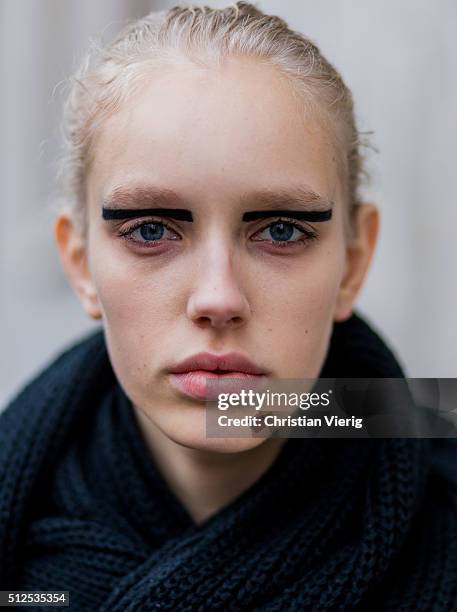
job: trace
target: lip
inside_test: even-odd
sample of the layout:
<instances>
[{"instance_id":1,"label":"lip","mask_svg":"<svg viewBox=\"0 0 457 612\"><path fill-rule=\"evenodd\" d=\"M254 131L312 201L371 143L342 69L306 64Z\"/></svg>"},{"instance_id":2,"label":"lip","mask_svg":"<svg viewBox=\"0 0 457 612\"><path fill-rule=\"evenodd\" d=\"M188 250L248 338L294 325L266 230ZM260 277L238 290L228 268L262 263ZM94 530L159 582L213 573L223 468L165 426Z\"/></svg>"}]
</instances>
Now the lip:
<instances>
[{"instance_id":1,"label":"lip","mask_svg":"<svg viewBox=\"0 0 457 612\"><path fill-rule=\"evenodd\" d=\"M266 374L266 371L258 366L256 364L240 353L232 352L220 355L214 354L207 352L202 352L191 356L180 362L171 368L170 372L174 374L180 374L192 371L197 371L204 370L213 372L217 370L224 372L238 372L255 375Z\"/></svg>"},{"instance_id":2,"label":"lip","mask_svg":"<svg viewBox=\"0 0 457 612\"><path fill-rule=\"evenodd\" d=\"M170 368L169 379L172 386L185 395L193 399L202 400L215 399L219 393L238 393L243 389L249 389L258 388L260 383L266 378L266 370L258 366L242 354L234 352L219 355L203 352L189 357Z\"/></svg>"}]
</instances>

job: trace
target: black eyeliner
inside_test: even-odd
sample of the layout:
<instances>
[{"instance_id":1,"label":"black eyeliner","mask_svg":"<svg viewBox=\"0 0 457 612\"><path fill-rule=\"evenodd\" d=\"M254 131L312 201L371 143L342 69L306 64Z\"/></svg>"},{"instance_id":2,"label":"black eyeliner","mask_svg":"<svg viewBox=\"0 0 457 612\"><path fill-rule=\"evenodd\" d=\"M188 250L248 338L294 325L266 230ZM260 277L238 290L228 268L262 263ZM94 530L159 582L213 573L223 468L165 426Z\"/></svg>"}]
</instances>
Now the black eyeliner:
<instances>
[{"instance_id":1,"label":"black eyeliner","mask_svg":"<svg viewBox=\"0 0 457 612\"><path fill-rule=\"evenodd\" d=\"M242 221L247 222L270 217L284 217L313 222L322 222L330 220L332 216L332 209L328 209L323 211L307 211L287 210L281 209L283 210L274 210L254 211L243 213Z\"/></svg>"},{"instance_id":2,"label":"black eyeliner","mask_svg":"<svg viewBox=\"0 0 457 612\"><path fill-rule=\"evenodd\" d=\"M182 221L192 222L193 220L192 214L189 210L181 209L164 208L142 209L110 208L102 207L102 218L105 220L117 220L137 218L148 216L162 216Z\"/></svg>"}]
</instances>

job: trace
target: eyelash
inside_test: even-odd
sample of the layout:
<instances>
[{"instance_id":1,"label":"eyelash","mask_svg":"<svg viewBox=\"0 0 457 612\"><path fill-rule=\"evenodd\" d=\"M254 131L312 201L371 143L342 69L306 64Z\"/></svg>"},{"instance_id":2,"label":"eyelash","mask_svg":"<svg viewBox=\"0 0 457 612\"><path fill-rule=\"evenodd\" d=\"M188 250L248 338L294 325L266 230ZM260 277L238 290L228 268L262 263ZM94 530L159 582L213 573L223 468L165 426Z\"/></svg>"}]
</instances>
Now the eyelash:
<instances>
[{"instance_id":1,"label":"eyelash","mask_svg":"<svg viewBox=\"0 0 457 612\"><path fill-rule=\"evenodd\" d=\"M270 227L283 223L292 226L304 234L299 239L292 241L256 240L254 242L266 242L274 248L281 249L301 247L305 247L308 242L316 240L320 237L314 228L300 223L293 219L283 218L278 218L271 221L260 229L255 232L254 236L263 232ZM155 219L144 220L143 219L124 229L119 232L119 236L134 243L142 248L154 248L165 240L146 241L142 242L137 240L132 237L134 231L145 225L152 224L160 225L169 231L178 234L174 229L167 225L164 221Z\"/></svg>"},{"instance_id":2,"label":"eyelash","mask_svg":"<svg viewBox=\"0 0 457 612\"><path fill-rule=\"evenodd\" d=\"M154 219L144 220L144 219L138 221L130 226L118 232L121 237L134 243L142 248L153 248L160 244L163 240L148 241L142 242L137 240L132 237L133 232L138 229L145 225L154 224L160 225L169 231L175 234L179 234L176 231L161 220Z\"/></svg>"},{"instance_id":3,"label":"eyelash","mask_svg":"<svg viewBox=\"0 0 457 612\"><path fill-rule=\"evenodd\" d=\"M302 236L296 240L292 241L275 241L271 240L267 241L262 240L258 242L267 242L275 248L280 249L302 247L306 247L308 242L316 240L319 238L318 232L308 225L302 224L293 219L283 218L278 218L275 220L271 221L265 226L257 231L254 235L262 233L270 227L283 223L284 224L292 226L302 232Z\"/></svg>"}]
</instances>

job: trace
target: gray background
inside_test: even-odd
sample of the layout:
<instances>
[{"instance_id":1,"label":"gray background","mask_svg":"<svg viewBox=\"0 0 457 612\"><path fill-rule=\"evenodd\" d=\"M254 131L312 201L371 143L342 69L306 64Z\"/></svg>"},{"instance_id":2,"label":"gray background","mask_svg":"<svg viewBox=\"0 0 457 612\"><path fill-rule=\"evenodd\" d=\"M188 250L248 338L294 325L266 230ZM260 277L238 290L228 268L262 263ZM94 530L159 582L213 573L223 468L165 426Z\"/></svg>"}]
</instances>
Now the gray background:
<instances>
[{"instance_id":1,"label":"gray background","mask_svg":"<svg viewBox=\"0 0 457 612\"><path fill-rule=\"evenodd\" d=\"M453 0L328 0L323 2L296 0L259 0L258 7L286 18L292 27L311 37L341 72L354 94L360 130L375 130L371 142L380 150L368 159L373 182L365 189L366 197L378 203L382 212L382 233L370 276L359 301L360 310L378 327L396 351L411 377L455 377L457 373L457 295L455 270L457 262L457 175L455 146L457 131L457 3ZM1 141L1 226L0 244L1 328L0 406L65 346L96 325L84 315L61 270L53 240L53 206L56 196L54 173L59 140L58 126L62 101L60 83L71 73L90 38L103 33L108 41L127 18L143 16L149 10L174 6L175 2L134 0L4 0L0 1ZM226 2L208 1L211 6L225 6Z\"/></svg>"}]
</instances>

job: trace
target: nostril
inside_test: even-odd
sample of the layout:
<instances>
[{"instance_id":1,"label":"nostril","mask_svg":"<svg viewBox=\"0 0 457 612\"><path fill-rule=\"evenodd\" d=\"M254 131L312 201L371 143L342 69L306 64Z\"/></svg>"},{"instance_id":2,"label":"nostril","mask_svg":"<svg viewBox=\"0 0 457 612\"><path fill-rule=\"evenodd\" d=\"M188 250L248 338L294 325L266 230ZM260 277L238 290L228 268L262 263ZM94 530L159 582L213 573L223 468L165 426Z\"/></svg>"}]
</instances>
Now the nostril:
<instances>
[{"instance_id":1,"label":"nostril","mask_svg":"<svg viewBox=\"0 0 457 612\"><path fill-rule=\"evenodd\" d=\"M206 316L201 316L195 321L199 324L204 326L208 325L212 325L212 321L210 317Z\"/></svg>"},{"instance_id":2,"label":"nostril","mask_svg":"<svg viewBox=\"0 0 457 612\"><path fill-rule=\"evenodd\" d=\"M222 326L227 327L225 326L239 325L244 321L243 317L239 316L225 317L221 317L213 316L215 317L207 316L201 316L196 319L196 323L203 326L214 326L212 325Z\"/></svg>"}]
</instances>

